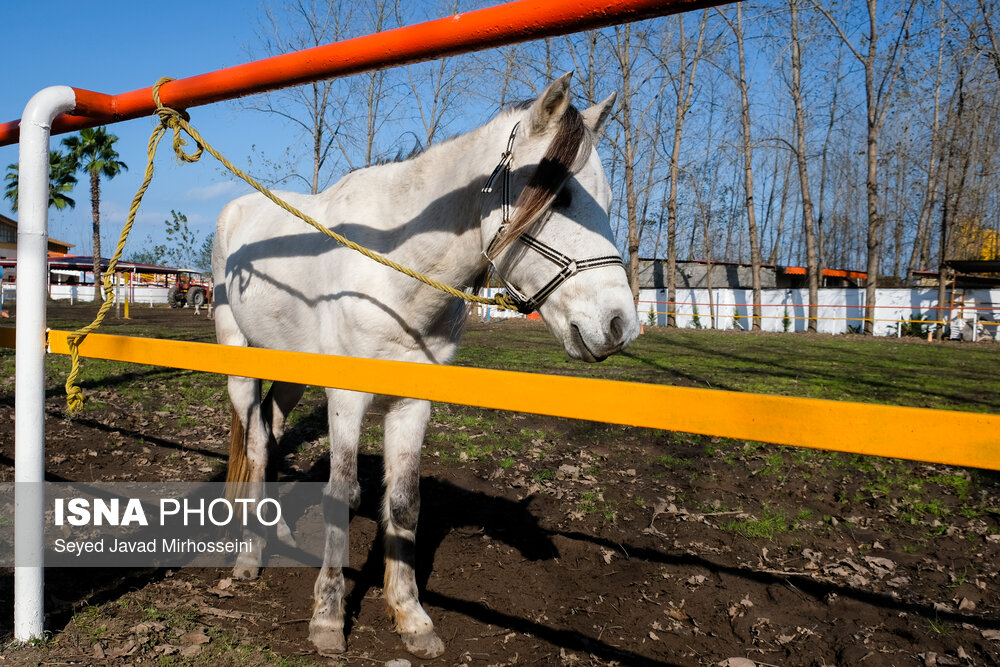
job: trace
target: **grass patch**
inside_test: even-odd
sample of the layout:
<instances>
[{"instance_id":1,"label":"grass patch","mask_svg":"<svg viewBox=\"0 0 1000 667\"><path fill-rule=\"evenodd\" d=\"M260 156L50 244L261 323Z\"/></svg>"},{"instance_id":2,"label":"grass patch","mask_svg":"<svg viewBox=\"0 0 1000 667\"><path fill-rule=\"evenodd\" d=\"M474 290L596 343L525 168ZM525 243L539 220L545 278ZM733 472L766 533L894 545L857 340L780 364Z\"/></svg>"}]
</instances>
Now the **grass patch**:
<instances>
[{"instance_id":1,"label":"grass patch","mask_svg":"<svg viewBox=\"0 0 1000 667\"><path fill-rule=\"evenodd\" d=\"M722 526L724 530L735 533L747 539L755 539L774 540L777 536L788 533L801 527L801 522L806 521L812 518L812 512L808 510L802 510L793 517L790 517L780 510L775 510L765 507L760 518L749 517L730 520Z\"/></svg>"},{"instance_id":2,"label":"grass patch","mask_svg":"<svg viewBox=\"0 0 1000 667\"><path fill-rule=\"evenodd\" d=\"M605 498L605 489L602 488L584 492L576 505L576 510L581 516L598 515L602 516L605 520L613 522L617 519L616 501Z\"/></svg>"},{"instance_id":3,"label":"grass patch","mask_svg":"<svg viewBox=\"0 0 1000 667\"><path fill-rule=\"evenodd\" d=\"M959 500L964 500L969 496L970 480L960 475L954 474L952 475L935 475L928 478L929 481L949 490L957 496Z\"/></svg>"},{"instance_id":4,"label":"grass patch","mask_svg":"<svg viewBox=\"0 0 1000 667\"><path fill-rule=\"evenodd\" d=\"M554 472L548 469L544 469L533 473L532 478L534 482L540 482L550 480L554 478Z\"/></svg>"}]
</instances>

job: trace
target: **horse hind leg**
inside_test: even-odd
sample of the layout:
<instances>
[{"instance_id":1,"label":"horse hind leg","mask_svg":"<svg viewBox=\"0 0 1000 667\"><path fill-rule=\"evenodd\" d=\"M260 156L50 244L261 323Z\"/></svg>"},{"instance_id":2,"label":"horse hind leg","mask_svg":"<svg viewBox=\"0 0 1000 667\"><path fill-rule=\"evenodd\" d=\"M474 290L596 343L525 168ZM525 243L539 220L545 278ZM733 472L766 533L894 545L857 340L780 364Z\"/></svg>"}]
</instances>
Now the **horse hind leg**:
<instances>
[{"instance_id":1,"label":"horse hind leg","mask_svg":"<svg viewBox=\"0 0 1000 667\"><path fill-rule=\"evenodd\" d=\"M298 403L304 393L305 385L278 382L274 382L263 401L259 397L259 385L255 389L260 408L260 417L263 421L265 434L267 438L265 455L262 461L250 460L247 442L246 424L251 421L250 407L242 404L248 397L242 397L243 388L235 389L240 395L241 410L237 410L235 401L232 406L229 463L227 473L227 497L231 502L242 489L242 485L259 476L258 466L270 461L283 434L286 420L291 411ZM273 481L272 476L265 471L264 476L269 481Z\"/></svg>"},{"instance_id":2,"label":"horse hind leg","mask_svg":"<svg viewBox=\"0 0 1000 667\"><path fill-rule=\"evenodd\" d=\"M261 384L259 380L231 375L228 379L228 391L232 408L229 456L226 483L226 499L262 497L270 434L261 414ZM245 346L249 343L234 318L223 287L217 286L216 331L220 345ZM243 538L250 539L253 547L250 552L239 553L233 575L241 579L252 579L258 577L264 545L263 535L245 530Z\"/></svg>"},{"instance_id":3,"label":"horse hind leg","mask_svg":"<svg viewBox=\"0 0 1000 667\"><path fill-rule=\"evenodd\" d=\"M268 442L266 481L273 482L277 481L278 445L283 435L287 418L290 413L298 403L303 395L305 389L305 385L274 381L261 404L261 414L267 431L269 435ZM294 548L297 544L284 518L279 516L275 529L278 539L282 542Z\"/></svg>"},{"instance_id":4,"label":"horse hind leg","mask_svg":"<svg viewBox=\"0 0 1000 667\"><path fill-rule=\"evenodd\" d=\"M416 531L420 505L419 490L419 459L425 428L430 416L430 404L425 401L403 399L396 402L385 416L385 493L382 511L382 519L385 531L385 567L384 594L390 616L408 651L421 658L434 658L444 653L444 644L434 631L433 623L421 605L415 577Z\"/></svg>"},{"instance_id":5,"label":"horse hind leg","mask_svg":"<svg viewBox=\"0 0 1000 667\"><path fill-rule=\"evenodd\" d=\"M260 404L260 383L256 380L231 376L228 379L228 389L231 405L231 421L229 454L227 466L226 491L227 499L232 500L243 491L242 485L251 478L251 463L248 457L247 430L252 420L254 407ZM218 282L215 291L217 304L215 323L218 344L246 347L248 342L233 315L227 297L224 283Z\"/></svg>"},{"instance_id":6,"label":"horse hind leg","mask_svg":"<svg viewBox=\"0 0 1000 667\"><path fill-rule=\"evenodd\" d=\"M305 389L305 385L274 381L262 402L261 416L270 435L268 446L268 462L273 464L278 444L284 434L286 419L301 399ZM268 481L276 481L276 469L270 469L267 474Z\"/></svg>"},{"instance_id":7,"label":"horse hind leg","mask_svg":"<svg viewBox=\"0 0 1000 667\"><path fill-rule=\"evenodd\" d=\"M275 381L271 386L263 402L263 416L270 429L274 445L279 442L284 432L285 423L288 416L301 399L305 389L304 385Z\"/></svg>"},{"instance_id":8,"label":"horse hind leg","mask_svg":"<svg viewBox=\"0 0 1000 667\"><path fill-rule=\"evenodd\" d=\"M227 472L226 495L231 500L238 498L264 498L264 488L271 437L270 429L263 419L260 397L260 380L231 376L228 383L233 409L233 428L231 434L229 468ZM251 541L253 547L247 552L241 552L237 557L233 575L236 579L255 579L259 575L266 539L260 527L252 529L244 528L243 538Z\"/></svg>"}]
</instances>

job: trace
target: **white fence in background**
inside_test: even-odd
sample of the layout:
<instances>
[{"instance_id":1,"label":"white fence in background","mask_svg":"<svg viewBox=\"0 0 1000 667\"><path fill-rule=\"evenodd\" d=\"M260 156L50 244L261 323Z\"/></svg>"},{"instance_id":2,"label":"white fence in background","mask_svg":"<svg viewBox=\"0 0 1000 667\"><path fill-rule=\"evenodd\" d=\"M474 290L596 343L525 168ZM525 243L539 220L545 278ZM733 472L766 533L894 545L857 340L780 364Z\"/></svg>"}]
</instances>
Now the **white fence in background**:
<instances>
[{"instance_id":1,"label":"white fence in background","mask_svg":"<svg viewBox=\"0 0 1000 667\"><path fill-rule=\"evenodd\" d=\"M682 288L676 291L677 302L672 310L677 313L677 325L682 328L750 329L753 290L721 288L710 290ZM879 289L874 310L876 336L897 336L901 322L952 320L960 315L959 307L937 309L937 288L921 289ZM841 334L860 330L869 310L865 308L866 297L864 288L824 288L819 291L818 328L820 333ZM808 326L808 289L768 289L762 291L762 330L774 332L805 332ZM1000 289L963 289L964 310L961 314L967 327L978 325L979 335L1000 340ZM666 289L645 289L640 291L637 310L641 323L662 326L667 323ZM50 286L50 298L63 301L94 301L94 285L54 285ZM167 287L133 287L132 305L136 306L167 305ZM478 307L478 317L483 320L515 318L524 315L494 307ZM13 301L14 285L3 285L5 304ZM492 297L501 290L493 288L481 291L482 296ZM924 331L935 329L935 325L924 325Z\"/></svg>"},{"instance_id":2,"label":"white fence in background","mask_svg":"<svg viewBox=\"0 0 1000 667\"><path fill-rule=\"evenodd\" d=\"M861 329L865 317L875 317L874 334L880 336L896 336L901 323L919 320L936 321L950 321L959 314L959 309L937 308L937 289L877 289L875 309L866 309L866 291L862 288L824 288L819 291L818 330L823 333L840 334ZM676 290L676 303L671 310L677 313L678 327L727 329L740 328L749 329L753 297L753 290L720 288L711 290L686 288ZM806 332L808 325L808 289L770 289L761 291L762 329L774 332ZM1000 289L964 289L964 320L969 323L974 317L988 336L995 337L998 326L989 324L1000 322ZM641 290L637 307L640 319L644 324L666 325L668 308L665 289ZM926 324L925 330L935 327Z\"/></svg>"},{"instance_id":3,"label":"white fence in background","mask_svg":"<svg viewBox=\"0 0 1000 667\"><path fill-rule=\"evenodd\" d=\"M80 285L52 284L49 289L50 298L54 300L75 302L79 301L88 302L94 301L95 295L95 285ZM135 286L132 291L131 304L136 305L167 304L168 287L151 287ZM124 295L124 288L121 288L120 294Z\"/></svg>"}]
</instances>

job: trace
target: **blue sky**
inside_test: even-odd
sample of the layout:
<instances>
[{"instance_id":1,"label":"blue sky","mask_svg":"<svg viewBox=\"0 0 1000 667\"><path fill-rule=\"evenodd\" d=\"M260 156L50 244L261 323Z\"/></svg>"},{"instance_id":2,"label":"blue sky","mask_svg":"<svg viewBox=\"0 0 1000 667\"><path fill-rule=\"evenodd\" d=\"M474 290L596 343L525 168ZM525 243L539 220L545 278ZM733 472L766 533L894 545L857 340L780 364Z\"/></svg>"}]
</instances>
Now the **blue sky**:
<instances>
[{"instance_id":1,"label":"blue sky","mask_svg":"<svg viewBox=\"0 0 1000 667\"><path fill-rule=\"evenodd\" d=\"M51 85L65 85L113 94L149 86L162 76L180 78L247 62L246 45L252 44L258 23L257 3L234 0L176 0L166 3L95 0L87 3L20 1L6 5L0 35L9 59L0 72L0 122L19 119L28 100L36 91ZM249 190L223 174L210 156L193 165L178 165L165 140L156 163L157 173L141 209L129 248L136 249L150 236L159 241L163 224L173 208L187 215L192 228L202 237L214 229L215 217L227 201ZM276 131L274 118L241 109L234 102L191 109L193 124L220 150L237 164L245 164L252 143L260 150L282 152L281 140L288 140L287 133ZM130 169L112 181L102 181L102 227L105 244L117 238L131 199L143 175L147 140L155 122L152 117L112 125L108 129L119 137L118 152ZM50 211L50 237L76 244L75 253L91 254L89 190L82 174L73 195L77 207L63 212ZM17 161L17 146L0 147L0 169ZM14 217L7 200L0 200L0 213Z\"/></svg>"}]
</instances>

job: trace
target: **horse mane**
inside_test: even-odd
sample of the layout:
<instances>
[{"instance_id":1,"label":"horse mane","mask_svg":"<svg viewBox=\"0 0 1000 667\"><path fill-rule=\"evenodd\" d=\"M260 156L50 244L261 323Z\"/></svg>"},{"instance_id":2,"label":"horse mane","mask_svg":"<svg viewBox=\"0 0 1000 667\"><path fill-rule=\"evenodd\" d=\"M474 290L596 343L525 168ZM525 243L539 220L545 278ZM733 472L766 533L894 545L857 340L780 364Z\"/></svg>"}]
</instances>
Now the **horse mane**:
<instances>
[{"instance_id":1,"label":"horse mane","mask_svg":"<svg viewBox=\"0 0 1000 667\"><path fill-rule=\"evenodd\" d=\"M519 238L551 205L560 191L572 175L581 169L587 160L596 141L596 137L587 127L579 111L570 104L560 119L557 132L527 184L514 204L515 213L494 248L494 257Z\"/></svg>"}]
</instances>

